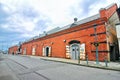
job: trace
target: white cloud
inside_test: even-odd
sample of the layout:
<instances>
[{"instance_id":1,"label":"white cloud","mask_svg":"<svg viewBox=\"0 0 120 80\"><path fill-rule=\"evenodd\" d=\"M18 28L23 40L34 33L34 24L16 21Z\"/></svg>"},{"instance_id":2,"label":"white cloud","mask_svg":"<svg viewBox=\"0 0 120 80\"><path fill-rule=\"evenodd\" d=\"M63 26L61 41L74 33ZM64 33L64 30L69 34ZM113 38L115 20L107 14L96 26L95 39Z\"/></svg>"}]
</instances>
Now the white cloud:
<instances>
[{"instance_id":1,"label":"white cloud","mask_svg":"<svg viewBox=\"0 0 120 80\"><path fill-rule=\"evenodd\" d=\"M5 6L3 6L3 10L8 13L10 12L10 11L9 7Z\"/></svg>"},{"instance_id":2,"label":"white cloud","mask_svg":"<svg viewBox=\"0 0 120 80\"><path fill-rule=\"evenodd\" d=\"M35 26L34 22L33 22L26 18L23 17L25 16L22 16L16 13L17 14L14 14L8 17L7 19L8 23L7 24L3 24L6 26L1 26L6 29L15 31L19 32L28 31L26 32L33 31L35 27Z\"/></svg>"},{"instance_id":3,"label":"white cloud","mask_svg":"<svg viewBox=\"0 0 120 80\"><path fill-rule=\"evenodd\" d=\"M41 27L41 26L37 26L38 21L41 25L42 23L39 22L41 20L42 20L46 21L44 25L42 25L43 26L47 27L46 28L46 32L47 31L53 28L58 26L62 26L67 24L73 22L72 19L73 19L70 15L70 7L73 6L75 5L73 4L77 4L77 2L73 0L69 1L70 0L59 0L61 1L53 0L33 0L35 1L31 0L19 0L21 1L15 0L2 0L2 4L3 3L8 6L5 8L9 7L9 10L7 11L13 11L9 14L11 15L7 18L8 23L4 26L3 27L7 29L13 31L11 30L18 32L16 31L21 32L24 34L26 34L31 33L28 35L33 35L33 33L37 33L37 35L39 30L35 31L35 27ZM26 16L21 14L23 10L27 10L27 8L31 7L32 10L30 11L35 10L37 14L40 14L36 16L38 17L34 17L34 19L28 18L30 17L24 17ZM42 31L41 29L40 32ZM47 22L48 21L50 22Z\"/></svg>"},{"instance_id":4,"label":"white cloud","mask_svg":"<svg viewBox=\"0 0 120 80\"><path fill-rule=\"evenodd\" d=\"M78 5L78 4L80 0L58 0L60 1L56 0L43 0L45 1L41 0L35 0L33 3L32 0L30 5L34 7L34 9L36 9L40 14L44 14L45 16L49 17L50 21L51 19L52 24L49 24L49 26L54 26L52 27L57 26L59 26L57 25L62 26L66 24L71 23L73 18L70 14L70 8L73 6Z\"/></svg>"},{"instance_id":5,"label":"white cloud","mask_svg":"<svg viewBox=\"0 0 120 80\"><path fill-rule=\"evenodd\" d=\"M120 1L118 0L101 0L99 1L98 1L90 6L89 7L89 16L92 15L99 13L99 10L102 8L104 8L108 6L113 3L115 3L119 6L120 5ZM104 3L104 4L103 5L103 3Z\"/></svg>"},{"instance_id":6,"label":"white cloud","mask_svg":"<svg viewBox=\"0 0 120 80\"><path fill-rule=\"evenodd\" d=\"M90 3L90 6L86 5L86 8L87 6L89 10L87 16L84 12L83 14L83 10L86 9L80 5L85 1L81 0L0 0L2 4L6 5L3 7L4 11L9 14L9 17L7 17L7 23L3 24L2 27L11 31L21 32L21 36L28 37L28 35L30 36L37 35L45 30L47 31L55 27L62 27L68 24L73 22L73 18L77 16L79 21L82 18L90 16L95 14L98 13L99 9L108 5L112 3L118 3L118 5L120 4L119 0L101 0L94 2L91 0L94 3ZM34 17L26 16L26 13L29 14L33 15ZM33 14L32 13L33 10ZM37 14L34 14L35 13Z\"/></svg>"}]
</instances>

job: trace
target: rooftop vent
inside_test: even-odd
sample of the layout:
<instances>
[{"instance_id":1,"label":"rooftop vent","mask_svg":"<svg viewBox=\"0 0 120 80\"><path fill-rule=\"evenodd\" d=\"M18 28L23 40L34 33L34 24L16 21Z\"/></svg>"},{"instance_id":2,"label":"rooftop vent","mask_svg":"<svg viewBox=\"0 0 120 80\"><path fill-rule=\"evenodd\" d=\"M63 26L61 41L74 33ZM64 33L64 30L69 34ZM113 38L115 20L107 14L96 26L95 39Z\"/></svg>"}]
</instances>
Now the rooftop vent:
<instances>
[{"instance_id":1,"label":"rooftop vent","mask_svg":"<svg viewBox=\"0 0 120 80\"><path fill-rule=\"evenodd\" d=\"M74 23L77 22L78 19L76 18L74 18Z\"/></svg>"},{"instance_id":2,"label":"rooftop vent","mask_svg":"<svg viewBox=\"0 0 120 80\"><path fill-rule=\"evenodd\" d=\"M43 32L46 37L47 33L47 32L45 31Z\"/></svg>"}]
</instances>

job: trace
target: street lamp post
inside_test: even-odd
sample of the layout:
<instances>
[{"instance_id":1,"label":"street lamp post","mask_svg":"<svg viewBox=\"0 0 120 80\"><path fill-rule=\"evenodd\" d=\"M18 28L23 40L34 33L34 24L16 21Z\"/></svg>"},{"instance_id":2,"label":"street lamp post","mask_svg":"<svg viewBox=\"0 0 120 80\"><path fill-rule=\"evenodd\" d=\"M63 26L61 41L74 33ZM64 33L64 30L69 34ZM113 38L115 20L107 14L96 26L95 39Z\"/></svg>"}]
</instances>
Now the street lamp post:
<instances>
[{"instance_id":1,"label":"street lamp post","mask_svg":"<svg viewBox=\"0 0 120 80\"><path fill-rule=\"evenodd\" d=\"M99 43L97 41L97 36L96 27L97 25L95 23L94 27L95 37L95 43L94 44L96 48L96 64L98 65L99 64L98 53L98 47Z\"/></svg>"}]
</instances>

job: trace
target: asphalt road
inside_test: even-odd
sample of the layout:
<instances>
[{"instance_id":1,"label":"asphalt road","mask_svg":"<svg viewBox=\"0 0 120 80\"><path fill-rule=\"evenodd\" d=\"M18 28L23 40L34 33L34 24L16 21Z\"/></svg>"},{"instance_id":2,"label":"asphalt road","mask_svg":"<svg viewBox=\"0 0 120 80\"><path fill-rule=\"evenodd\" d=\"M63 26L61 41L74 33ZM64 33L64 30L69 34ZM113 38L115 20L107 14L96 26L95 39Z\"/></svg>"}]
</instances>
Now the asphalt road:
<instances>
[{"instance_id":1,"label":"asphalt road","mask_svg":"<svg viewBox=\"0 0 120 80\"><path fill-rule=\"evenodd\" d=\"M116 71L106 70L99 69L87 67L74 65L70 64L62 63L58 62L48 61L40 59L28 57L16 55L0 55L0 80L119 80L120 78L120 72Z\"/></svg>"}]
</instances>

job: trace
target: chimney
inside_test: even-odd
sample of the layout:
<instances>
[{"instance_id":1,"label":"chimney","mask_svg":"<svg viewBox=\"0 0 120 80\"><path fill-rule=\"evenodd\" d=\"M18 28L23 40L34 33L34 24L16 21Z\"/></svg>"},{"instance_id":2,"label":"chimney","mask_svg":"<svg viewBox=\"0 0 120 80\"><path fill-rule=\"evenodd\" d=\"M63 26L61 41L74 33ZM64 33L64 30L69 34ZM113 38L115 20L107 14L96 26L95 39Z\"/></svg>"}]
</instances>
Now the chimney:
<instances>
[{"instance_id":1,"label":"chimney","mask_svg":"<svg viewBox=\"0 0 120 80\"><path fill-rule=\"evenodd\" d=\"M106 17L106 9L105 8L101 8L99 11L100 16L101 18Z\"/></svg>"}]
</instances>

